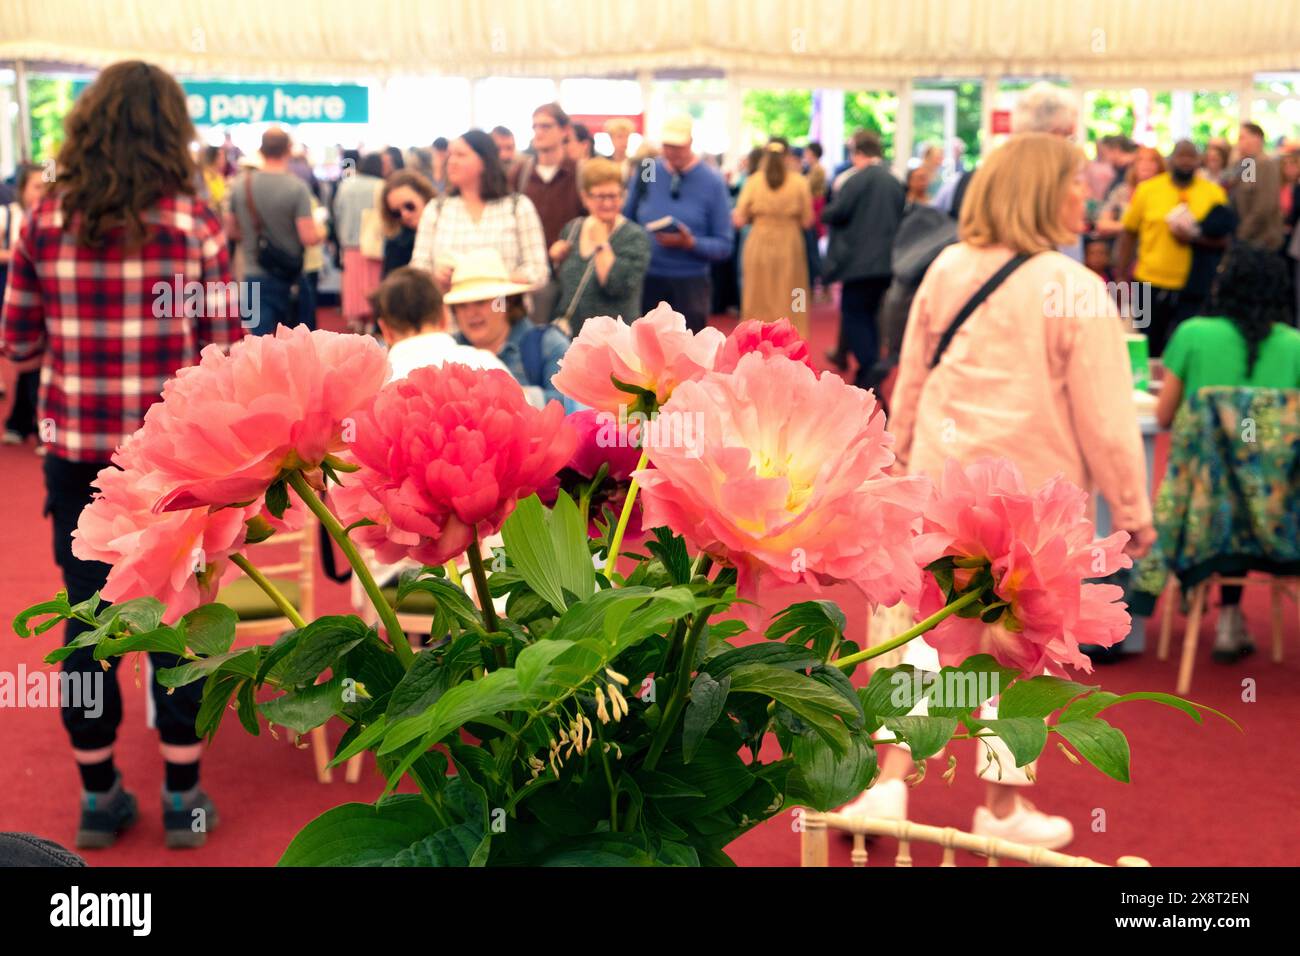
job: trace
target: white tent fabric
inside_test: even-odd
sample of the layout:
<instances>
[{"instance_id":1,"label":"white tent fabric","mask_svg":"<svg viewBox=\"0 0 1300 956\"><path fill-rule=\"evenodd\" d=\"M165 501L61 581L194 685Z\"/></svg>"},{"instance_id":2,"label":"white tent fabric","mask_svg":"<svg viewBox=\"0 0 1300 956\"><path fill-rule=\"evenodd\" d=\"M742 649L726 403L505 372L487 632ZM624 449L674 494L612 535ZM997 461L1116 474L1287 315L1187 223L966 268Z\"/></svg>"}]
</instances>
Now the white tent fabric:
<instances>
[{"instance_id":1,"label":"white tent fabric","mask_svg":"<svg viewBox=\"0 0 1300 956\"><path fill-rule=\"evenodd\" d=\"M512 76L622 76L641 70L720 68L739 75L800 79L801 85L856 86L905 76L1061 75L1094 85L1116 83L1239 80L1256 72L1300 69L1300 0L1254 0L1241 6L1231 0L370 0L4 0L0 12L0 60L54 61L96 67L124 58L143 58L186 76L312 79L379 78L404 75Z\"/></svg>"}]
</instances>

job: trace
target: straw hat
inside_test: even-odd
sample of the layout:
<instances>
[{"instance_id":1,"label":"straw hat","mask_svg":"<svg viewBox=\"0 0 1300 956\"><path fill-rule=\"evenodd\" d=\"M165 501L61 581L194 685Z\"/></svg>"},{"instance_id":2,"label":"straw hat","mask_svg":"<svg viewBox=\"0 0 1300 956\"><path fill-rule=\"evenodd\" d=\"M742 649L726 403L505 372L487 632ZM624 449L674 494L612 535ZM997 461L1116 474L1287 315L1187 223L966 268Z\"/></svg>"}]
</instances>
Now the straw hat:
<instances>
[{"instance_id":1,"label":"straw hat","mask_svg":"<svg viewBox=\"0 0 1300 956\"><path fill-rule=\"evenodd\" d=\"M452 273L451 288L443 297L444 304L452 305L480 301L527 292L532 289L530 285L512 281L500 253L496 249L484 248L471 251L458 256Z\"/></svg>"}]
</instances>

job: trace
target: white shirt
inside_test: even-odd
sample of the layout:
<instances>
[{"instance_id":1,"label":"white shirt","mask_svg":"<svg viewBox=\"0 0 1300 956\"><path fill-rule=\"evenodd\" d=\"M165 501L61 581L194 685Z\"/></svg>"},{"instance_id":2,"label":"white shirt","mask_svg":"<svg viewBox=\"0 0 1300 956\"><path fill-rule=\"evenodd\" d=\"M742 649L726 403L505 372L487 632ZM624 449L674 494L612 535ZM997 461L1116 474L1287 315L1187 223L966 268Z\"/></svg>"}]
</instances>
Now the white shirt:
<instances>
[{"instance_id":1,"label":"white shirt","mask_svg":"<svg viewBox=\"0 0 1300 956\"><path fill-rule=\"evenodd\" d=\"M457 343L449 333L437 331L416 335L396 342L388 349L388 359L393 371L392 381L403 379L416 369L427 366L441 366L447 363L457 363L480 369L497 369L508 371L496 355L488 351Z\"/></svg>"},{"instance_id":2,"label":"white shirt","mask_svg":"<svg viewBox=\"0 0 1300 956\"><path fill-rule=\"evenodd\" d=\"M519 194L485 202L480 220L475 224L460 196L437 199L427 204L420 219L410 265L433 273L435 266L446 263L454 266L457 257L475 249L492 248L499 252L508 270L520 273L523 280L535 288L541 287L550 277L542 226L534 204L525 195Z\"/></svg>"}]
</instances>

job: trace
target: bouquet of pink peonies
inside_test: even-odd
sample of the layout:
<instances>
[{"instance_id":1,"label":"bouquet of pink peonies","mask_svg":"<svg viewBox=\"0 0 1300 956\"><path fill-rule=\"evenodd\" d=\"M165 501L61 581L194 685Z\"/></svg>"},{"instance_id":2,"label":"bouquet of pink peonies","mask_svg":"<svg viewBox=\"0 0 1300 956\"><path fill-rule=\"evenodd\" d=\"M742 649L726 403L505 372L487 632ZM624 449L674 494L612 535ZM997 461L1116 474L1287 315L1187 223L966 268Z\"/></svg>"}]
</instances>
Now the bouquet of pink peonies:
<instances>
[{"instance_id":1,"label":"bouquet of pink peonies","mask_svg":"<svg viewBox=\"0 0 1300 956\"><path fill-rule=\"evenodd\" d=\"M338 806L307 825L284 852L283 865L727 864L726 845L760 822L789 807L835 808L872 785L881 730L922 760L953 739L1001 737L1021 767L1037 757L1053 732L1102 772L1127 781L1128 743L1100 714L1125 699L1160 701L1200 720L1202 708L1162 693L1118 697L1044 672L1065 665L1091 670L1079 643L1112 646L1130 625L1118 586L1087 582L1128 566L1123 532L1095 541L1084 492L1060 480L1030 490L1010 462L951 463L940 481L892 474L892 438L873 395L810 367L807 347L786 321L694 334L664 305L630 325L611 318L588 319L553 384L590 409L566 419L558 402L535 410L509 374L447 364L389 383L385 355L369 338L298 329L205 351L200 364L179 374L105 471L75 535L74 553L113 565L104 593L73 607L64 594L25 610L13 625L23 638L75 617L93 628L47 658L51 663L86 645L100 658L169 649L186 662L156 675L168 687L206 679L198 733L211 736L232 699L246 728L265 720L305 733L336 717L350 725L333 761L372 751L388 786L379 802ZM308 621L247 558L247 546L300 523L313 512L349 560L381 623L337 616ZM844 635L845 616L833 602L812 599L773 611L763 603L775 586L802 583L815 591L846 581L875 605L915 608L915 627L866 650ZM212 605L222 578L243 572L263 588L294 626L273 644L233 649L236 615ZM388 562L411 558L423 566L402 576L396 601L422 591L435 601L430 645L416 653L362 554ZM914 682L907 668L878 668L861 689L850 681L860 664L918 638L936 646L946 670L986 680ZM941 687L981 688L965 700L930 701L929 716L905 716ZM505 549L485 562L483 541L500 533ZM991 696L1001 695L998 720L976 716ZM759 759L768 733L780 743L780 759ZM408 777L419 793L392 792Z\"/></svg>"}]
</instances>

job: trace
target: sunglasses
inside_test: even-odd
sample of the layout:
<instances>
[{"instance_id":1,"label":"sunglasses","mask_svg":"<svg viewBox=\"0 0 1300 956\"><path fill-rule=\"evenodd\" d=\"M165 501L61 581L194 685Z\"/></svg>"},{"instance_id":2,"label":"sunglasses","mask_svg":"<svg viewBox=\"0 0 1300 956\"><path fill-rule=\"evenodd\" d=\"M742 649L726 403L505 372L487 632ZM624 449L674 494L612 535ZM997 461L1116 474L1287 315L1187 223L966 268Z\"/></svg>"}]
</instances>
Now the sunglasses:
<instances>
[{"instance_id":1,"label":"sunglasses","mask_svg":"<svg viewBox=\"0 0 1300 956\"><path fill-rule=\"evenodd\" d=\"M417 211L417 205L413 202L408 201L400 204L398 208L395 209L390 206L390 212L395 214L408 213L413 213Z\"/></svg>"},{"instance_id":2,"label":"sunglasses","mask_svg":"<svg viewBox=\"0 0 1300 956\"><path fill-rule=\"evenodd\" d=\"M682 174L674 171L670 184L670 195L672 199L677 200L680 196L682 181Z\"/></svg>"}]
</instances>

